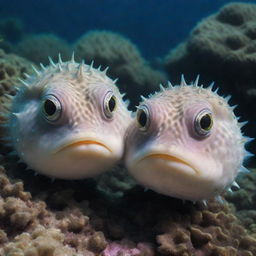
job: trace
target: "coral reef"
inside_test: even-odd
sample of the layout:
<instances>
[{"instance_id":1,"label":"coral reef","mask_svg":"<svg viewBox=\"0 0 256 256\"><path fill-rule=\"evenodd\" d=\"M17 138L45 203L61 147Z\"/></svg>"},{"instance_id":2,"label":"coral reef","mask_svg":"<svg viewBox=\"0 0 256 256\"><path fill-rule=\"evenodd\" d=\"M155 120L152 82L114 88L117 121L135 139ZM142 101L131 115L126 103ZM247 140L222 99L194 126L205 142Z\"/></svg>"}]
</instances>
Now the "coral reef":
<instances>
[{"instance_id":1,"label":"coral reef","mask_svg":"<svg viewBox=\"0 0 256 256\"><path fill-rule=\"evenodd\" d=\"M61 55L63 60L70 60L71 51L69 46L64 40L53 34L36 34L28 36L18 43L16 47L16 53L21 56L26 58L31 61L37 64L41 63L45 64L49 64L48 55L55 61L57 61L59 52Z\"/></svg>"},{"instance_id":2,"label":"coral reef","mask_svg":"<svg viewBox=\"0 0 256 256\"><path fill-rule=\"evenodd\" d=\"M13 85L17 83L19 77L20 78L25 78L24 73L31 73L31 63L27 60L14 54L7 54L2 50L0 50L0 96L4 94L4 93L8 93L12 95L15 93L14 87Z\"/></svg>"},{"instance_id":3,"label":"coral reef","mask_svg":"<svg viewBox=\"0 0 256 256\"><path fill-rule=\"evenodd\" d=\"M0 49L4 50L5 53L12 53L14 51L14 47L13 46L10 42L3 40L4 41L0 41Z\"/></svg>"},{"instance_id":4,"label":"coral reef","mask_svg":"<svg viewBox=\"0 0 256 256\"><path fill-rule=\"evenodd\" d=\"M31 233L23 233L15 237L14 241L10 243L5 247L3 251L5 255L12 256L22 255L31 256L55 256L72 255L83 256L79 253L77 254L75 249L68 247L63 244L64 240L64 236L59 229L52 228L46 229L42 227L38 227Z\"/></svg>"},{"instance_id":5,"label":"coral reef","mask_svg":"<svg viewBox=\"0 0 256 256\"><path fill-rule=\"evenodd\" d=\"M168 54L165 60L165 67L170 75L174 75L178 72L185 72L191 75L190 79L194 79L194 74L199 72L206 76L211 80L216 80L237 81L238 76L240 81L244 81L243 87L239 86L241 91L248 87L252 86L244 82L255 78L255 72L250 68L256 61L255 53L256 47L254 39L256 38L256 16L255 18L256 4L231 3L225 6L216 14L205 19L194 28L187 42L183 43ZM234 83L227 84L232 88L236 86Z\"/></svg>"},{"instance_id":6,"label":"coral reef","mask_svg":"<svg viewBox=\"0 0 256 256\"><path fill-rule=\"evenodd\" d=\"M93 60L96 65L105 67L109 66L108 74L113 78L119 78L118 84L120 84L122 91L127 93L129 98L134 102L132 103L138 102L140 93L148 93L153 91L158 87L159 83L167 81L164 73L159 71L153 70L145 60L144 60L139 51L131 41L119 34L107 31L90 31L77 40L74 46L74 50L78 59L85 59L85 61L89 63Z\"/></svg>"},{"instance_id":7,"label":"coral reef","mask_svg":"<svg viewBox=\"0 0 256 256\"><path fill-rule=\"evenodd\" d=\"M181 73L185 73L189 80L195 80L195 74L200 74L204 84L209 82L214 81L221 87L222 92L234 95L235 102L241 106L243 117L256 122L256 112L250 112L253 105L255 109L255 94L249 92L254 88L256 79L256 73L254 67L256 63L256 46L255 42L256 34L256 18L255 14L256 8L256 4L242 3L231 3L226 5L217 13L203 20L194 28L186 42L182 43L170 52L164 59L164 66L170 77L177 81ZM254 134L252 125L249 129L250 134Z\"/></svg>"},{"instance_id":8,"label":"coral reef","mask_svg":"<svg viewBox=\"0 0 256 256\"><path fill-rule=\"evenodd\" d=\"M189 202L183 203L179 200L159 195L151 191L144 192L141 187L135 187L127 191L121 196L112 200L104 193L97 190L97 186L92 180L80 181L65 181L57 180L53 182L43 176L34 176L32 171L26 170L24 164L16 164L15 157L1 157L5 168L1 167L0 184L0 192L1 196L0 213L1 232L0 239L1 244L0 254L7 255L47 255L55 256L62 255L99 255L108 256L131 255L135 256L194 255L203 255L207 256L218 255L249 255L253 256L256 252L256 240L249 236L233 214L233 210L226 204L221 204L213 200L209 202L207 207L199 203L195 205ZM24 183L15 179L24 178ZM23 186L25 187L28 192L24 191ZM8 178L5 170L8 170Z\"/></svg>"},{"instance_id":9,"label":"coral reef","mask_svg":"<svg viewBox=\"0 0 256 256\"><path fill-rule=\"evenodd\" d=\"M108 31L99 31L90 31L85 34L78 39L74 46L75 52L78 58L83 59L87 62L94 60L95 64L105 66L111 65L113 69L126 64L130 63L134 65L142 65L143 61L142 57L137 47L130 42L130 40L118 34Z\"/></svg>"},{"instance_id":10,"label":"coral reef","mask_svg":"<svg viewBox=\"0 0 256 256\"><path fill-rule=\"evenodd\" d=\"M235 218L228 210L225 206L221 211L218 205L216 208L216 204L210 204L208 209L200 211L202 212L196 211L191 214L192 219L188 221L185 217L183 220L183 224L178 225L174 222L164 228L165 233L157 236L157 240L160 245L159 250L163 255L193 255L192 252L196 255L254 255L256 247L255 240L247 235L244 229L236 223L234 222ZM247 247L249 243L251 245Z\"/></svg>"},{"instance_id":11,"label":"coral reef","mask_svg":"<svg viewBox=\"0 0 256 256\"><path fill-rule=\"evenodd\" d=\"M22 255L47 255L51 256L66 255L89 255L93 256L102 253L107 256L116 256L120 253L135 253L133 255L137 255L144 251L148 251L150 247L141 243L137 246L135 243L122 241L108 242L102 231L96 231L92 224L97 216L97 211L91 210L86 199L78 203L74 198L75 190L71 190L66 187L61 191L61 184L57 185L57 190L54 189L55 185L50 185L51 193L45 192L41 193L36 187L40 182L46 192L45 181L43 176L34 179L37 184L31 191L36 194L32 200L31 193L24 191L22 182L9 179L6 175L5 169L1 165L0 170L0 192L1 196L0 207L0 220L1 224L0 241L0 255L17 255L18 252ZM13 170L18 168L18 165L10 163L6 165L11 174ZM19 167L19 171L26 172L23 167ZM29 177L29 172L23 175ZM49 184L46 181L48 189Z\"/></svg>"},{"instance_id":12,"label":"coral reef","mask_svg":"<svg viewBox=\"0 0 256 256\"><path fill-rule=\"evenodd\" d=\"M140 243L139 243L137 249L136 246L131 241L127 240L123 240L120 242L115 242L109 243L106 249L104 250L103 255L104 256L117 256L121 255L126 256L152 256L154 255L152 250L150 246L146 244Z\"/></svg>"},{"instance_id":13,"label":"coral reef","mask_svg":"<svg viewBox=\"0 0 256 256\"><path fill-rule=\"evenodd\" d=\"M252 169L251 172L243 175L239 176L237 181L240 187L237 191L233 191L233 193L227 193L226 197L228 200L236 205L237 210L249 210L255 208L256 200L256 192L255 188L256 180L256 169Z\"/></svg>"},{"instance_id":14,"label":"coral reef","mask_svg":"<svg viewBox=\"0 0 256 256\"><path fill-rule=\"evenodd\" d=\"M249 174L238 183L245 188L240 194L227 195L228 200L237 204L238 199L241 205L241 210L238 205L238 216L244 219L243 223L249 230L249 234L234 215L235 208L225 202L221 204L214 200L209 201L207 207L200 203L195 204L163 196L150 191L146 191L135 183L126 173L122 166L116 167L110 176L104 174L95 180L90 179L77 181L51 180L44 176L39 175L35 176L33 171L28 169L24 163L20 163L18 158L4 142L4 133L0 130L0 255L17 256L92 256L96 255L109 256L175 256L224 256L228 255L249 256L256 255L256 215L253 209L255 202L255 190L252 185L255 180L255 174ZM141 56L137 49L132 45L126 48L127 42L117 43L119 36L109 43L106 38L99 35L99 39L90 43L87 51L92 53L91 57L98 64L109 65L112 77L120 76L120 84L123 90L128 90L131 96L138 92L134 89L139 86L139 91L151 91L165 76L152 69ZM23 77L23 72L30 73L30 62L17 56L0 51L0 105L1 111L5 108L6 98L2 97L3 93L15 94L14 85L19 77ZM32 61L48 63L47 55L52 55L47 45L41 56L41 52L46 43L40 42L41 47L37 52L31 53L39 56L42 60L37 59ZM25 45L34 47L35 42L30 41ZM80 58L85 57L86 61L90 61L87 57L77 52ZM104 50L106 46L106 56L113 54L111 58L105 56ZM244 197L248 197L248 201L240 202ZM54 47L55 56L60 52ZM246 208L247 212L242 212L242 207ZM119 46L115 49L115 42ZM120 60L124 62L118 64Z\"/></svg>"},{"instance_id":15,"label":"coral reef","mask_svg":"<svg viewBox=\"0 0 256 256\"><path fill-rule=\"evenodd\" d=\"M238 191L233 191L233 193L226 193L225 197L229 202L233 203L235 208L236 208L236 214L240 220L247 229L252 236L256 238L256 212L255 208L256 202L256 191L255 187L256 181L256 170L252 169L250 173L240 176L237 181L240 187L241 187Z\"/></svg>"}]
</instances>

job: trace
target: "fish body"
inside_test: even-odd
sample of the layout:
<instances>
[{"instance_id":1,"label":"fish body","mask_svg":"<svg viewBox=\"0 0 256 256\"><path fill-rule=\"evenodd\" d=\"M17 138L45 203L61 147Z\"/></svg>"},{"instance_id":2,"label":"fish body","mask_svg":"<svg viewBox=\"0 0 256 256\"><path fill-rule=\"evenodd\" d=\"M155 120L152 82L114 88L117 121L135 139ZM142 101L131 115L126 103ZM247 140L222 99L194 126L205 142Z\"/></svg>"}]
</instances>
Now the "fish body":
<instances>
[{"instance_id":1,"label":"fish body","mask_svg":"<svg viewBox=\"0 0 256 256\"><path fill-rule=\"evenodd\" d=\"M38 172L54 178L71 179L77 179L94 176L107 170L117 163L122 158L124 147L124 136L126 128L131 120L130 114L114 81L106 76L106 72L83 63L77 63L73 60L66 62L62 62L61 57L56 64L51 61L51 65L44 67L40 70L35 69L36 75L27 77L18 88L16 96L11 100L9 116L7 126L9 133L10 142L21 159L31 168Z\"/></svg>"},{"instance_id":2,"label":"fish body","mask_svg":"<svg viewBox=\"0 0 256 256\"><path fill-rule=\"evenodd\" d=\"M220 193L231 186L237 175L243 168L242 164L247 153L244 146L248 139L243 136L240 129L242 125L238 121L226 99L213 92L211 87L205 88L198 86L198 79L191 85L187 85L183 77L181 84L173 87L170 83L168 88L161 87L161 91L142 101L137 108L136 118L131 124L127 131L125 163L129 172L139 183L160 193L179 198L194 201L208 199Z\"/></svg>"}]
</instances>

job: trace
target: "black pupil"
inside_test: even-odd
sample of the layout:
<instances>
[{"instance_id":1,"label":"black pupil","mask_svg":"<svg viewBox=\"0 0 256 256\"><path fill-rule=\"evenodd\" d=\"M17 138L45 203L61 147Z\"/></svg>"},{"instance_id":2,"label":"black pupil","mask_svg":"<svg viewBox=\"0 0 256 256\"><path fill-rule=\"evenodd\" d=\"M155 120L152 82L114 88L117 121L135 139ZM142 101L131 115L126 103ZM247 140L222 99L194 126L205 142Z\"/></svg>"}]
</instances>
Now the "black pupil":
<instances>
[{"instance_id":1,"label":"black pupil","mask_svg":"<svg viewBox=\"0 0 256 256\"><path fill-rule=\"evenodd\" d=\"M114 96L112 96L109 101L108 104L108 105L110 112L113 112L114 108L115 110L116 102Z\"/></svg>"},{"instance_id":2,"label":"black pupil","mask_svg":"<svg viewBox=\"0 0 256 256\"><path fill-rule=\"evenodd\" d=\"M141 126L141 127L145 127L147 123L147 116L145 112L146 111L140 110L138 118L138 121Z\"/></svg>"},{"instance_id":3,"label":"black pupil","mask_svg":"<svg viewBox=\"0 0 256 256\"><path fill-rule=\"evenodd\" d=\"M209 128L211 125L211 118L209 114L207 114L203 116L200 121L200 127L205 130L209 129Z\"/></svg>"},{"instance_id":4,"label":"black pupil","mask_svg":"<svg viewBox=\"0 0 256 256\"><path fill-rule=\"evenodd\" d=\"M56 107L53 101L52 101L48 99L47 99L44 104L44 109L46 114L50 116L52 116L56 111Z\"/></svg>"}]
</instances>

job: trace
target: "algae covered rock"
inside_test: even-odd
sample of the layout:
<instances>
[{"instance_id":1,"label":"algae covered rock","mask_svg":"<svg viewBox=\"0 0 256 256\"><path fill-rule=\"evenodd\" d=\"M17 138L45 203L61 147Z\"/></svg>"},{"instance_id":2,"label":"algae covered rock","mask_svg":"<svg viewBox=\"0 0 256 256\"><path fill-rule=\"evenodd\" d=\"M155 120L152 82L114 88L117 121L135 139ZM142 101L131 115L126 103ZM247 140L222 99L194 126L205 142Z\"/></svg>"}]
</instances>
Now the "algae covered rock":
<instances>
[{"instance_id":1,"label":"algae covered rock","mask_svg":"<svg viewBox=\"0 0 256 256\"><path fill-rule=\"evenodd\" d=\"M256 240L249 236L244 228L239 224L227 205L222 207L214 202L210 202L207 209L203 209L201 210L195 209L190 212L190 218L187 216L178 221L172 217L169 218L169 225L163 226L165 233L157 236L157 240L160 245L158 249L161 254L166 255L218 255L222 256L229 255L254 255L256 252Z\"/></svg>"},{"instance_id":2,"label":"algae covered rock","mask_svg":"<svg viewBox=\"0 0 256 256\"><path fill-rule=\"evenodd\" d=\"M236 209L236 214L248 231L255 239L256 237L256 212L255 208L256 202L256 170L251 168L251 172L246 174L239 177L237 181L240 187L240 189L231 193L226 193L225 197L229 202L233 203Z\"/></svg>"},{"instance_id":3,"label":"algae covered rock","mask_svg":"<svg viewBox=\"0 0 256 256\"><path fill-rule=\"evenodd\" d=\"M16 53L21 56L24 57L38 65L39 63L48 64L49 62L48 57L50 57L57 62L59 53L61 54L63 60L69 60L71 55L71 51L69 45L62 39L54 34L46 33L44 34L37 34L28 36L19 42L16 47Z\"/></svg>"},{"instance_id":4,"label":"algae covered rock","mask_svg":"<svg viewBox=\"0 0 256 256\"><path fill-rule=\"evenodd\" d=\"M256 228L251 222L250 230L251 237L234 215L234 209L225 203L221 204L214 200L210 200L207 207L200 203L195 204L163 196L150 191L146 191L129 178L123 169L119 169L110 177L103 176L96 180L67 181L59 180L51 181L42 175L34 176L33 170L27 170L26 165L18 162L18 157L3 149L0 159L0 255L15 256L19 255L28 256L94 256L98 255L107 256L155 256L173 255L182 256L223 256L229 255L250 256L256 255L256 240L253 232ZM97 64L97 56L101 56L102 65L113 65L113 76L120 76L120 83L123 89L127 88L131 95L136 94L135 87L142 91L152 89L164 76L151 68L141 56L138 50L128 41L128 45L117 36L115 40L110 42L106 39L109 35L95 35L97 44L92 40L85 51L92 52L91 56ZM7 86L2 88L2 92L14 93L14 85L17 77L30 70L23 63L30 63L14 55L9 55L2 52L0 56L0 65L2 59L4 72L8 74L7 67L11 67L15 72ZM4 145L4 134L0 128L1 149ZM0 110L4 109L5 99L1 96L0 101L1 105ZM256 215L251 211L250 220L254 221ZM115 49L114 45L119 39L121 43Z\"/></svg>"},{"instance_id":5,"label":"algae covered rock","mask_svg":"<svg viewBox=\"0 0 256 256\"><path fill-rule=\"evenodd\" d=\"M256 45L254 40L256 37L256 15L255 17L256 8L256 4L236 3L232 3L225 6L217 13L201 21L192 31L187 41L183 43L169 53L165 58L164 64L166 69L170 75L174 75L178 72L187 72L191 79L195 79L190 75L197 73L207 75L208 79L216 80L236 81L238 77L240 82L245 79L243 86L247 86L248 80L256 78L254 67L256 63ZM234 87L235 85L230 83L229 86Z\"/></svg>"},{"instance_id":6,"label":"algae covered rock","mask_svg":"<svg viewBox=\"0 0 256 256\"><path fill-rule=\"evenodd\" d=\"M14 85L18 83L18 79L21 78L25 78L25 73L32 73L31 62L25 59L14 54L7 54L2 50L0 50L0 96L1 96L5 93L7 93L12 95L16 92L15 91Z\"/></svg>"}]
</instances>

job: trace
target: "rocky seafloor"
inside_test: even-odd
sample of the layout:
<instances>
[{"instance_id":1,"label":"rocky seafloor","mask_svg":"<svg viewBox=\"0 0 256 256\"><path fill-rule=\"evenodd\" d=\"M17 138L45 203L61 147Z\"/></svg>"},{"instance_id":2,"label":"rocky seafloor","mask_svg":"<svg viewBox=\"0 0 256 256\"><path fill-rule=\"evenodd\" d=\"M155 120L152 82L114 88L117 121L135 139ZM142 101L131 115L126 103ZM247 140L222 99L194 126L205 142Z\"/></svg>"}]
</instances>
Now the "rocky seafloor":
<instances>
[{"instance_id":1,"label":"rocky seafloor","mask_svg":"<svg viewBox=\"0 0 256 256\"><path fill-rule=\"evenodd\" d=\"M252 168L252 172L237 178L241 189L224 195L222 203L213 199L209 201L207 206L199 202L195 204L157 194L152 191L146 191L132 180L121 166L95 179L76 181L52 180L26 169L26 165L18 162L18 158L12 154L12 145L6 145L1 125L4 120L0 120L0 255L7 256L120 256L150 255L205 256L227 256L231 255L252 256L256 254L256 170ZM32 72L31 65L47 64L49 54L56 61L60 51L64 60L69 59L73 50L77 60L85 59L88 64L93 58L95 65L110 66L108 73L112 78L118 77L120 89L127 94L133 105L137 103L140 93L146 94L157 89L160 82L165 83L168 78L177 80L181 73L187 74L191 81L200 72L203 81L216 80L221 90L233 94L236 102L241 104L240 111L251 123L246 131L251 137L255 137L255 115L250 113L250 109L255 105L254 94L256 78L254 73L256 57L255 43L256 35L255 5L235 3L226 6L217 13L204 20L192 31L187 40L164 57L158 71L149 62L143 58L139 50L130 40L118 34L108 31L91 31L80 37L71 45L54 34L27 35L22 33L19 21L12 20L12 33L16 31L16 37L12 34L18 41L14 43L6 41L0 43L0 112L5 108L3 94L15 94L14 85L18 85L18 77L25 78L24 74ZM4 20L0 25L1 30L8 34L7 26Z\"/></svg>"},{"instance_id":2,"label":"rocky seafloor","mask_svg":"<svg viewBox=\"0 0 256 256\"><path fill-rule=\"evenodd\" d=\"M2 165L0 169L0 222L1 226L0 239L1 246L0 255L6 255L11 256L24 255L28 256L33 255L55 256L64 255L98 255L107 256L150 255L242 255L256 255L256 238L255 227L242 222L237 218L234 206L225 202L221 203L211 199L206 206L200 202L195 204L157 194L151 191L147 191L133 183L130 187L119 186L115 183L111 183L107 177L102 179L112 186L106 194L103 186L99 187L100 182L92 180L74 181L51 180L41 175L35 176L33 171L27 170L25 164L17 164L14 157L2 157ZM119 179L115 173L111 175ZM22 180L17 180L18 176Z\"/></svg>"}]
</instances>

